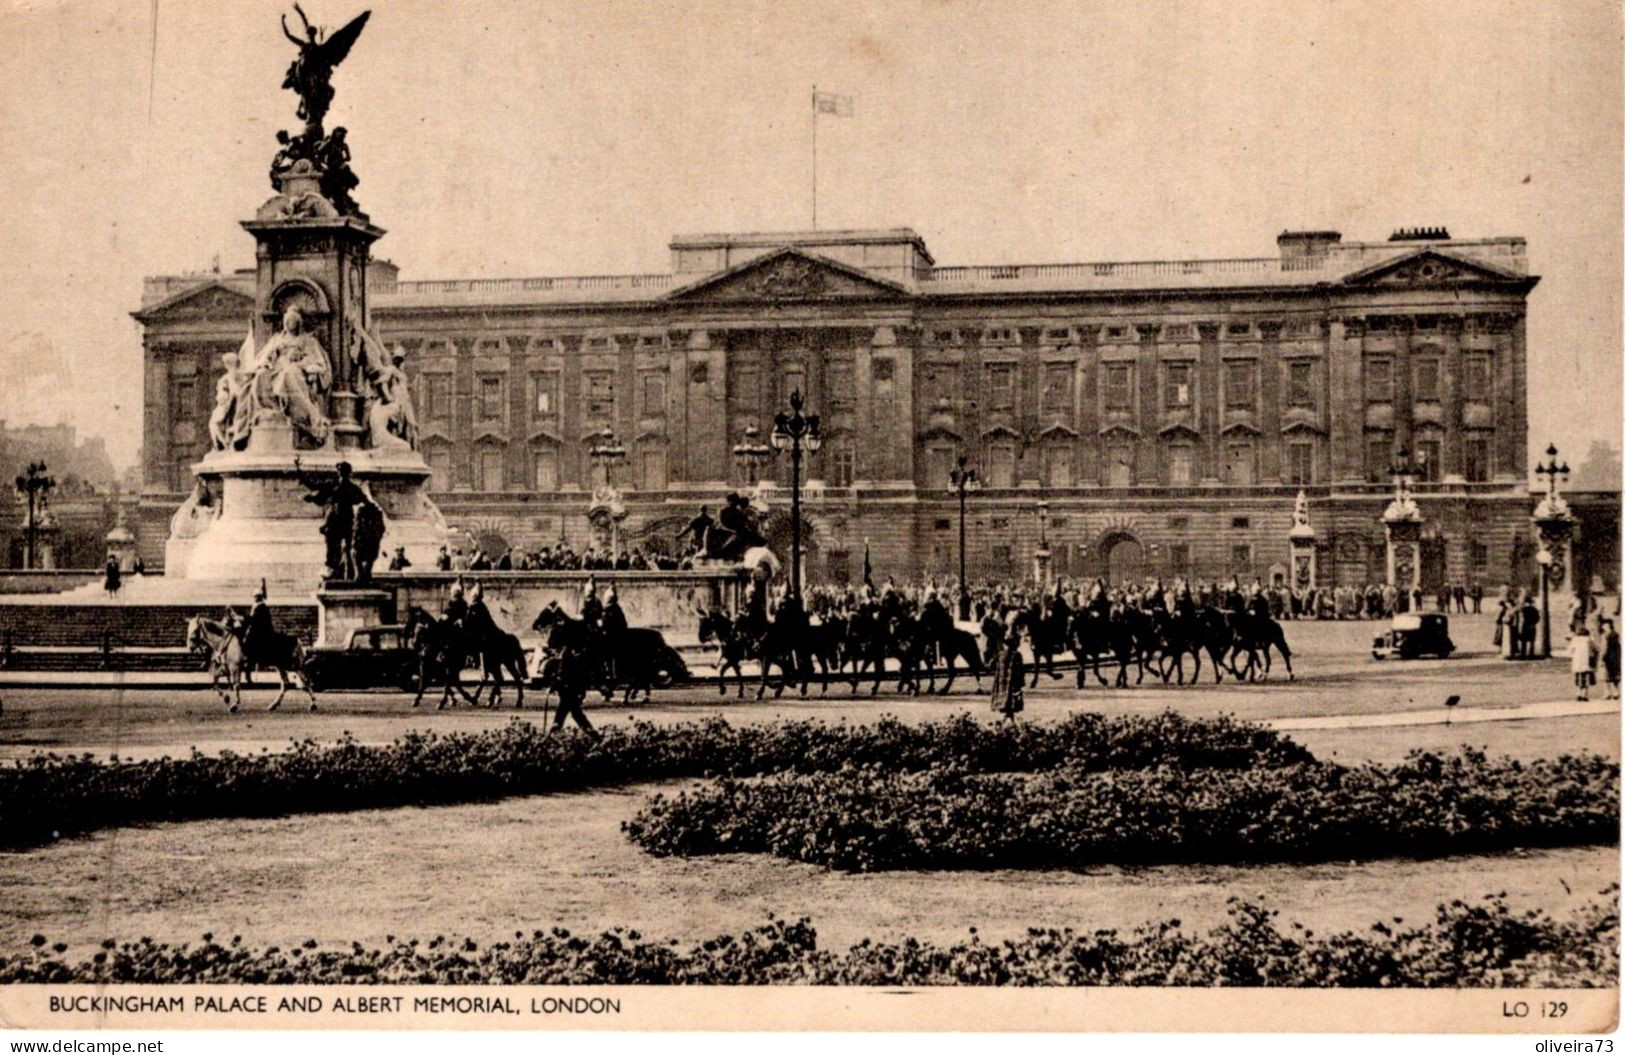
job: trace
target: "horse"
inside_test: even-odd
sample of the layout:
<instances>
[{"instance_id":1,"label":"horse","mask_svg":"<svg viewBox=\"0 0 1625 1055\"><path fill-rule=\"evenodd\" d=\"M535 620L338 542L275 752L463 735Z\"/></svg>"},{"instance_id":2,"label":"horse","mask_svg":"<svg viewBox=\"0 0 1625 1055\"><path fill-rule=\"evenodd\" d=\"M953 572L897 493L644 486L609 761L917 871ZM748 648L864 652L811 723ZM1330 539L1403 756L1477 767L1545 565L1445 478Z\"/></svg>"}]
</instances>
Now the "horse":
<instances>
[{"instance_id":1,"label":"horse","mask_svg":"<svg viewBox=\"0 0 1625 1055\"><path fill-rule=\"evenodd\" d=\"M240 708L242 679L249 666L240 637L222 622L195 615L186 623L186 645L193 651L209 650L213 686L224 702L228 702L227 694L220 684L223 677L231 693L227 713L234 713ZM306 653L303 645L294 635L280 634L267 644L267 654L256 658L277 672L280 682L278 694L266 710L273 711L279 707L289 687L287 673L295 673L310 699L310 711L317 710L315 694L305 670Z\"/></svg>"},{"instance_id":2,"label":"horse","mask_svg":"<svg viewBox=\"0 0 1625 1055\"><path fill-rule=\"evenodd\" d=\"M976 680L977 692L981 691L981 680L984 670L974 634L951 625L935 642L938 654L946 662L946 681L941 690L944 695L950 693L956 676L955 659L963 661L965 668ZM927 692L935 691L935 673L933 670Z\"/></svg>"},{"instance_id":3,"label":"horse","mask_svg":"<svg viewBox=\"0 0 1625 1055\"><path fill-rule=\"evenodd\" d=\"M461 630L450 620L438 619L418 606L411 606L402 635L418 657L418 689L411 706L418 706L426 690L434 683L444 684L444 692L436 710L445 709L449 703L453 689L472 705L478 705L478 696L469 694L460 681L468 654Z\"/></svg>"},{"instance_id":4,"label":"horse","mask_svg":"<svg viewBox=\"0 0 1625 1055\"><path fill-rule=\"evenodd\" d=\"M585 622L570 616L557 607L549 606L541 610L532 622L531 629L541 631L566 623L579 623L583 628L581 640L599 666L599 684L608 699L617 683L625 686L624 703L630 704L640 690L646 703L650 700L652 687L664 688L688 677L688 669L680 654L668 644L660 632L651 628L632 628L616 633L601 630L596 634L589 633Z\"/></svg>"},{"instance_id":5,"label":"horse","mask_svg":"<svg viewBox=\"0 0 1625 1055\"><path fill-rule=\"evenodd\" d=\"M744 635L739 633L734 620L721 611L700 612L699 639L702 644L715 643L718 649L717 664L717 678L719 695L726 695L726 672L731 666L737 677L738 691L737 698L744 698L744 678L741 665L743 660L749 657L749 643Z\"/></svg>"},{"instance_id":6,"label":"horse","mask_svg":"<svg viewBox=\"0 0 1625 1055\"><path fill-rule=\"evenodd\" d=\"M1068 638L1078 662L1077 687L1084 686L1086 667L1091 666L1099 685L1107 685L1099 669L1104 658L1115 658L1118 664L1115 687L1126 688L1128 684L1128 668L1131 663L1137 664L1136 685L1142 683L1146 668L1146 656L1142 646L1142 636L1152 631L1149 616L1126 608L1103 616L1093 609L1081 608L1072 617L1068 633Z\"/></svg>"},{"instance_id":7,"label":"horse","mask_svg":"<svg viewBox=\"0 0 1625 1055\"><path fill-rule=\"evenodd\" d=\"M516 691L516 708L522 708L527 665L525 651L516 635L503 630L492 621L483 627L469 626L465 619L465 638L470 650L481 659L481 679L474 694L476 704L488 680L494 682L488 707L495 708L499 703L504 682L504 671L512 677Z\"/></svg>"},{"instance_id":8,"label":"horse","mask_svg":"<svg viewBox=\"0 0 1625 1055\"><path fill-rule=\"evenodd\" d=\"M1054 658L1066 649L1067 642L1068 616L1064 610L1052 608L1046 611L1036 603L1019 610L1016 619L1016 627L1026 633L1033 656L1031 687L1037 688L1041 661L1045 671L1053 680L1060 680L1060 675L1054 669Z\"/></svg>"},{"instance_id":9,"label":"horse","mask_svg":"<svg viewBox=\"0 0 1625 1055\"><path fill-rule=\"evenodd\" d=\"M1228 614L1226 621L1232 634L1231 659L1231 671L1238 679L1255 680L1267 678L1272 669L1271 649L1279 650L1287 670L1288 680L1296 680L1291 664L1291 652L1280 623L1268 615L1232 612ZM1235 670L1234 659L1243 651L1247 652L1247 661L1244 673ZM1260 653L1262 653L1262 674L1258 672Z\"/></svg>"},{"instance_id":10,"label":"horse","mask_svg":"<svg viewBox=\"0 0 1625 1055\"><path fill-rule=\"evenodd\" d=\"M850 679L855 694L865 668L872 668L876 679L870 695L877 695L880 681L885 669L886 660L891 651L888 640L889 620L883 618L878 607L866 605L855 611L848 621L844 655L852 664Z\"/></svg>"},{"instance_id":11,"label":"horse","mask_svg":"<svg viewBox=\"0 0 1625 1055\"><path fill-rule=\"evenodd\" d=\"M1209 654L1216 684L1221 683L1225 666L1224 656L1232 637L1221 614L1216 609L1204 607L1161 617L1158 621L1162 657L1158 670L1165 684L1177 670L1179 685L1185 684L1183 665L1185 655L1190 655L1194 661L1193 684L1200 680L1203 650Z\"/></svg>"}]
</instances>

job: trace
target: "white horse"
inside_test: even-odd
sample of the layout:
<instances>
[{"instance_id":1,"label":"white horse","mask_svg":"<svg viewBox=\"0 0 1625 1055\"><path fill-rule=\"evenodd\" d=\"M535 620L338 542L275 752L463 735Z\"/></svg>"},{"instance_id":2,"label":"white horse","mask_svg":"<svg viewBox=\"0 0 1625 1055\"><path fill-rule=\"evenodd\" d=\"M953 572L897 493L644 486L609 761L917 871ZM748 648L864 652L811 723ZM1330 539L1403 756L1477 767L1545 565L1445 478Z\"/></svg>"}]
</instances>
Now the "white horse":
<instances>
[{"instance_id":1,"label":"white horse","mask_svg":"<svg viewBox=\"0 0 1625 1055\"><path fill-rule=\"evenodd\" d=\"M241 639L222 622L195 615L187 621L186 645L193 651L209 650L212 685L228 705L228 713L235 713L241 705L241 683L247 664L243 651ZM315 695L305 670L305 649L295 635L278 635L279 640L270 651L275 654L263 658L278 674L280 685L277 695L266 710L274 711L279 707L289 687L288 673L297 674L300 682L310 699L310 711L317 710ZM220 686L223 678L231 694Z\"/></svg>"}]
</instances>

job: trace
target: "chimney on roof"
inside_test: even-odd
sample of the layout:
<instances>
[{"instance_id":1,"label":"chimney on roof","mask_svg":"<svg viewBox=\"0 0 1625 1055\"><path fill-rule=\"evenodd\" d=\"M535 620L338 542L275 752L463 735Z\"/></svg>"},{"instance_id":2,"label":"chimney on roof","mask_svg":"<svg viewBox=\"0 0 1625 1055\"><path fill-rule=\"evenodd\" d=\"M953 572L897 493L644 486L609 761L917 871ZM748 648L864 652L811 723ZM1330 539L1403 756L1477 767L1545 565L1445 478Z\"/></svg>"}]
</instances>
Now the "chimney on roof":
<instances>
[{"instance_id":1,"label":"chimney on roof","mask_svg":"<svg viewBox=\"0 0 1625 1055\"><path fill-rule=\"evenodd\" d=\"M1391 242L1414 241L1448 241L1451 237L1447 229L1442 226L1428 227L1400 228L1395 230L1387 240Z\"/></svg>"},{"instance_id":2,"label":"chimney on roof","mask_svg":"<svg viewBox=\"0 0 1625 1055\"><path fill-rule=\"evenodd\" d=\"M1324 260L1330 253L1332 247L1341 242L1341 232L1327 230L1313 231L1299 231L1285 230L1276 238L1283 264L1298 263L1312 263Z\"/></svg>"}]
</instances>

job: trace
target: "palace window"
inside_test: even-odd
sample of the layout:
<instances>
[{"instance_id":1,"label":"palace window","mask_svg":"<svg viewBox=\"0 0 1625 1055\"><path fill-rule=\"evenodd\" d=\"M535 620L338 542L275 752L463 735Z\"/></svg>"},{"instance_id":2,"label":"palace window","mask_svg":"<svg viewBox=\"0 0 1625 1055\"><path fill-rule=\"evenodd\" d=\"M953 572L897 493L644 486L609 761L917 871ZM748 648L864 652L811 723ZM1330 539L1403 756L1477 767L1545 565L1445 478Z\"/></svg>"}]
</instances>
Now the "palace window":
<instances>
[{"instance_id":1,"label":"palace window","mask_svg":"<svg viewBox=\"0 0 1625 1055\"><path fill-rule=\"evenodd\" d=\"M1192 403L1192 365L1187 363L1170 363L1165 368L1165 407L1172 409L1189 407Z\"/></svg>"},{"instance_id":2,"label":"palace window","mask_svg":"<svg viewBox=\"0 0 1625 1055\"><path fill-rule=\"evenodd\" d=\"M704 385L708 383L709 375L708 362L699 361L692 364L689 371L690 383L697 385Z\"/></svg>"},{"instance_id":3,"label":"palace window","mask_svg":"<svg viewBox=\"0 0 1625 1055\"><path fill-rule=\"evenodd\" d=\"M665 416L666 410L666 376L664 371L647 371L642 376L641 394L642 400L642 416L648 418Z\"/></svg>"},{"instance_id":4,"label":"palace window","mask_svg":"<svg viewBox=\"0 0 1625 1055\"><path fill-rule=\"evenodd\" d=\"M1008 488L1015 486L1016 464L1016 450L1014 442L1008 439L1001 439L991 444L988 449L988 485L997 488Z\"/></svg>"},{"instance_id":5,"label":"palace window","mask_svg":"<svg viewBox=\"0 0 1625 1055\"><path fill-rule=\"evenodd\" d=\"M452 375L448 373L432 373L424 377L424 415L427 420L448 421L452 418Z\"/></svg>"},{"instance_id":6,"label":"palace window","mask_svg":"<svg viewBox=\"0 0 1625 1055\"><path fill-rule=\"evenodd\" d=\"M504 490L503 457L502 449L493 445L487 444L480 447L478 453L478 489L487 492L498 492Z\"/></svg>"},{"instance_id":7,"label":"palace window","mask_svg":"<svg viewBox=\"0 0 1625 1055\"><path fill-rule=\"evenodd\" d=\"M1254 482L1255 447L1251 439L1237 438L1226 441L1224 448L1223 482L1230 485L1251 486Z\"/></svg>"},{"instance_id":8,"label":"palace window","mask_svg":"<svg viewBox=\"0 0 1625 1055\"><path fill-rule=\"evenodd\" d=\"M806 380L806 369L801 363L786 364L782 370L780 388L780 403L787 405L792 393L799 392L802 396L811 399ZM879 393L879 370L876 374L877 388L877 396Z\"/></svg>"},{"instance_id":9,"label":"palace window","mask_svg":"<svg viewBox=\"0 0 1625 1055\"><path fill-rule=\"evenodd\" d=\"M558 490L559 463L557 450L550 448L536 448L532 455L532 486L536 491L550 492Z\"/></svg>"},{"instance_id":10,"label":"palace window","mask_svg":"<svg viewBox=\"0 0 1625 1055\"><path fill-rule=\"evenodd\" d=\"M480 375L479 380L479 405L481 420L501 420L505 415L504 378L496 375Z\"/></svg>"},{"instance_id":11,"label":"palace window","mask_svg":"<svg viewBox=\"0 0 1625 1055\"><path fill-rule=\"evenodd\" d=\"M852 404L855 389L853 363L849 360L838 360L828 363L826 398L830 411L849 408Z\"/></svg>"},{"instance_id":12,"label":"palace window","mask_svg":"<svg viewBox=\"0 0 1625 1055\"><path fill-rule=\"evenodd\" d=\"M1289 406L1304 407L1311 407L1315 405L1314 362L1306 360L1296 360L1288 363L1287 380L1287 402Z\"/></svg>"},{"instance_id":13,"label":"palace window","mask_svg":"<svg viewBox=\"0 0 1625 1055\"><path fill-rule=\"evenodd\" d=\"M1492 385L1492 360L1488 354L1478 353L1470 353L1463 358L1463 396L1468 402L1486 402L1490 400Z\"/></svg>"},{"instance_id":14,"label":"palace window","mask_svg":"<svg viewBox=\"0 0 1625 1055\"><path fill-rule=\"evenodd\" d=\"M1167 449L1167 483L1171 486L1189 486L1194 482L1195 446L1187 442L1171 444Z\"/></svg>"},{"instance_id":15,"label":"palace window","mask_svg":"<svg viewBox=\"0 0 1625 1055\"><path fill-rule=\"evenodd\" d=\"M1387 433L1369 433L1366 439L1366 478L1370 483L1383 483L1389 481L1394 458L1392 436Z\"/></svg>"},{"instance_id":16,"label":"palace window","mask_svg":"<svg viewBox=\"0 0 1625 1055\"><path fill-rule=\"evenodd\" d=\"M1133 365L1125 363L1111 363L1105 367L1105 405L1108 410L1127 410L1132 408L1133 374Z\"/></svg>"},{"instance_id":17,"label":"palace window","mask_svg":"<svg viewBox=\"0 0 1625 1055\"><path fill-rule=\"evenodd\" d=\"M1464 440L1464 477L1469 482L1487 482L1492 478L1493 470L1490 438L1486 435L1469 433Z\"/></svg>"},{"instance_id":18,"label":"palace window","mask_svg":"<svg viewBox=\"0 0 1625 1055\"><path fill-rule=\"evenodd\" d=\"M1236 516L1231 518L1230 528L1237 530L1245 530L1250 528L1250 517L1244 516Z\"/></svg>"},{"instance_id":19,"label":"palace window","mask_svg":"<svg viewBox=\"0 0 1625 1055\"><path fill-rule=\"evenodd\" d=\"M1226 326L1226 335L1233 337L1241 337L1250 335L1251 331L1251 327L1250 323L1241 322L1237 323L1231 323Z\"/></svg>"},{"instance_id":20,"label":"palace window","mask_svg":"<svg viewBox=\"0 0 1625 1055\"><path fill-rule=\"evenodd\" d=\"M442 444L435 444L427 449L426 458L431 470L430 491L446 491L452 487L452 452Z\"/></svg>"},{"instance_id":21,"label":"palace window","mask_svg":"<svg viewBox=\"0 0 1625 1055\"><path fill-rule=\"evenodd\" d=\"M1069 416L1072 408L1072 388L1073 366L1068 363L1053 363L1045 365L1044 374L1044 386L1042 394L1042 411L1046 417Z\"/></svg>"},{"instance_id":22,"label":"palace window","mask_svg":"<svg viewBox=\"0 0 1625 1055\"><path fill-rule=\"evenodd\" d=\"M1480 581L1488 575L1489 561L1489 546L1481 540L1474 539L1469 542L1469 564L1472 578L1475 582Z\"/></svg>"},{"instance_id":23,"label":"palace window","mask_svg":"<svg viewBox=\"0 0 1625 1055\"><path fill-rule=\"evenodd\" d=\"M1173 543L1168 546L1170 573L1176 577L1188 577L1190 573L1190 560L1189 543Z\"/></svg>"},{"instance_id":24,"label":"palace window","mask_svg":"<svg viewBox=\"0 0 1625 1055\"><path fill-rule=\"evenodd\" d=\"M1135 477L1132 446L1128 442L1118 441L1107 444L1105 450L1106 486L1121 488L1134 487Z\"/></svg>"},{"instance_id":25,"label":"palace window","mask_svg":"<svg viewBox=\"0 0 1625 1055\"><path fill-rule=\"evenodd\" d=\"M988 405L990 410L999 411L1013 411L1015 403L1015 389L1016 367L1011 364L997 364L986 367L988 388Z\"/></svg>"},{"instance_id":26,"label":"palace window","mask_svg":"<svg viewBox=\"0 0 1625 1055\"><path fill-rule=\"evenodd\" d=\"M1437 357L1428 356L1417 359L1415 363L1415 375L1414 398L1418 401L1437 401L1440 397L1440 377L1441 363Z\"/></svg>"},{"instance_id":27,"label":"palace window","mask_svg":"<svg viewBox=\"0 0 1625 1055\"><path fill-rule=\"evenodd\" d=\"M1252 548L1250 544L1244 543L1232 545L1232 573L1241 576L1248 576L1252 570Z\"/></svg>"},{"instance_id":28,"label":"palace window","mask_svg":"<svg viewBox=\"0 0 1625 1055\"><path fill-rule=\"evenodd\" d=\"M952 485L950 473L955 464L954 452L947 446L935 445L928 448L923 461L924 475L922 486L929 489L949 489Z\"/></svg>"},{"instance_id":29,"label":"palace window","mask_svg":"<svg viewBox=\"0 0 1625 1055\"><path fill-rule=\"evenodd\" d=\"M1378 403L1388 403L1393 401L1393 361L1388 358L1371 357L1365 360L1365 394L1367 402Z\"/></svg>"},{"instance_id":30,"label":"palace window","mask_svg":"<svg viewBox=\"0 0 1625 1055\"><path fill-rule=\"evenodd\" d=\"M844 488L851 487L854 479L854 451L850 441L842 440L824 449L829 459L828 482L830 486Z\"/></svg>"},{"instance_id":31,"label":"palace window","mask_svg":"<svg viewBox=\"0 0 1625 1055\"><path fill-rule=\"evenodd\" d=\"M586 415L589 420L599 422L611 420L614 416L614 374L610 371L592 371L585 374L586 398Z\"/></svg>"},{"instance_id":32,"label":"palace window","mask_svg":"<svg viewBox=\"0 0 1625 1055\"><path fill-rule=\"evenodd\" d=\"M557 415L557 375L552 373L537 373L530 376L532 418L543 419L551 419Z\"/></svg>"},{"instance_id":33,"label":"palace window","mask_svg":"<svg viewBox=\"0 0 1625 1055\"><path fill-rule=\"evenodd\" d=\"M1251 408L1255 402L1254 389L1255 365L1252 361L1228 362L1225 372L1225 403L1227 407L1242 408Z\"/></svg>"},{"instance_id":34,"label":"palace window","mask_svg":"<svg viewBox=\"0 0 1625 1055\"><path fill-rule=\"evenodd\" d=\"M1069 440L1056 440L1045 444L1042 451L1043 465L1043 475L1045 486L1052 488L1065 488L1073 486L1073 448Z\"/></svg>"},{"instance_id":35,"label":"palace window","mask_svg":"<svg viewBox=\"0 0 1625 1055\"><path fill-rule=\"evenodd\" d=\"M661 491L667 487L667 456L664 447L647 447L640 452L639 467L639 487L644 490Z\"/></svg>"},{"instance_id":36,"label":"palace window","mask_svg":"<svg viewBox=\"0 0 1625 1055\"><path fill-rule=\"evenodd\" d=\"M1436 483L1440 480L1442 469L1442 442L1436 435L1425 438L1419 438L1416 443L1419 474L1418 478L1421 482Z\"/></svg>"},{"instance_id":37,"label":"palace window","mask_svg":"<svg viewBox=\"0 0 1625 1055\"><path fill-rule=\"evenodd\" d=\"M1285 483L1291 485L1306 486L1315 484L1315 443L1310 440L1298 440L1288 443L1286 450L1286 464Z\"/></svg>"}]
</instances>

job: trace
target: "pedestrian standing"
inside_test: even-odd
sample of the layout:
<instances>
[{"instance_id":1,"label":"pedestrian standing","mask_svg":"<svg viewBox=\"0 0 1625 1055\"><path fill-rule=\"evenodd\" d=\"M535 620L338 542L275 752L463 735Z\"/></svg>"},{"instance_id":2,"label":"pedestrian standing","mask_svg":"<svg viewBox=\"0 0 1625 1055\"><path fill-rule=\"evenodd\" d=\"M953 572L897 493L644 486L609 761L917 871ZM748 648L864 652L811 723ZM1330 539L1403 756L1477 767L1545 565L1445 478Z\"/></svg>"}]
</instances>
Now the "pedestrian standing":
<instances>
[{"instance_id":1,"label":"pedestrian standing","mask_svg":"<svg viewBox=\"0 0 1625 1055\"><path fill-rule=\"evenodd\" d=\"M1584 701L1589 699L1589 687L1594 683L1595 675L1596 656L1589 630L1582 625L1575 632L1570 646L1571 671L1574 676L1578 700Z\"/></svg>"},{"instance_id":2,"label":"pedestrian standing","mask_svg":"<svg viewBox=\"0 0 1625 1055\"><path fill-rule=\"evenodd\" d=\"M996 658L991 703L994 712L1013 722L1016 715L1024 709L1023 687L1024 683L1024 665L1020 652L1020 631L1013 621L1007 629L999 654Z\"/></svg>"},{"instance_id":3,"label":"pedestrian standing","mask_svg":"<svg viewBox=\"0 0 1625 1055\"><path fill-rule=\"evenodd\" d=\"M1621 647L1620 636L1613 621L1605 619L1600 624L1602 636L1602 664L1605 675L1605 697L1611 699L1620 700Z\"/></svg>"},{"instance_id":4,"label":"pedestrian standing","mask_svg":"<svg viewBox=\"0 0 1625 1055\"><path fill-rule=\"evenodd\" d=\"M105 567L104 587L110 599L115 597L121 588L121 570L119 562L115 555L109 553Z\"/></svg>"}]
</instances>

